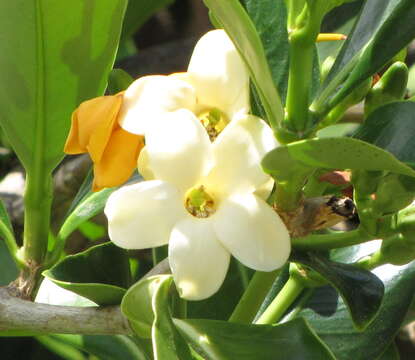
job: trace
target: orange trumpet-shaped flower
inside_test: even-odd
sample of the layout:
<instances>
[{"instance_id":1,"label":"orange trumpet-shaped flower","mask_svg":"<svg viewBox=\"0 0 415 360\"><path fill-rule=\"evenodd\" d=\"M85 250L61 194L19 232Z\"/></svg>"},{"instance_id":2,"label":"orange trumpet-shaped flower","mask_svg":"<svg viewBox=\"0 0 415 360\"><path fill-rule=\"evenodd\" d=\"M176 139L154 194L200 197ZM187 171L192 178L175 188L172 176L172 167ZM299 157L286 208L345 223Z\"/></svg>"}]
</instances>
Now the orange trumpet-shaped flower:
<instances>
[{"instance_id":1,"label":"orange trumpet-shaped flower","mask_svg":"<svg viewBox=\"0 0 415 360\"><path fill-rule=\"evenodd\" d=\"M118 122L118 117L123 101L123 92L113 96L104 96L92 99L84 102L73 112L71 129L65 145L64 151L68 154L78 154L88 152L94 164L94 174L93 191L98 191L106 187L112 187L120 185L127 181L137 166L137 159L141 149L144 145L143 136L133 134L128 132L121 128Z\"/></svg>"}]
</instances>

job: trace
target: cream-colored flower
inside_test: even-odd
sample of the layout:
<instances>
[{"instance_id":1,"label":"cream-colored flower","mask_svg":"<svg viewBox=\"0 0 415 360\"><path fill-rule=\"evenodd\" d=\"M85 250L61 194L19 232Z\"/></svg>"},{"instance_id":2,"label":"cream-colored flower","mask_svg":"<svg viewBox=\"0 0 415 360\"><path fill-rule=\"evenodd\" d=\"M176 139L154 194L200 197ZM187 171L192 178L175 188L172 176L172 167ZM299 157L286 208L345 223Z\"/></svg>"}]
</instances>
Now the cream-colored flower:
<instances>
[{"instance_id":1,"label":"cream-colored flower","mask_svg":"<svg viewBox=\"0 0 415 360\"><path fill-rule=\"evenodd\" d=\"M116 245L129 249L139 249L159 246L169 243L169 260L176 285L184 299L197 300L209 297L218 290L226 275L231 254L248 267L262 271L271 271L282 266L290 254L290 241L287 229L276 213L254 192L269 181L269 177L261 170L260 163L263 155L277 146L270 127L262 120L250 115L236 116L212 142L196 114L188 109L181 108L175 111L166 112L156 120L153 126L146 130L145 167L153 179L132 185L125 186L113 193L108 200L105 210L109 225L109 236Z\"/></svg>"},{"instance_id":2,"label":"cream-colored flower","mask_svg":"<svg viewBox=\"0 0 415 360\"><path fill-rule=\"evenodd\" d=\"M236 115L245 114L249 112L249 79L247 70L232 42L223 30L214 30L205 34L196 44L186 73L177 73L167 76L158 75L142 77L130 85L123 95L123 101L119 116L119 123L124 130L134 134L145 135L148 127L152 125L157 118L168 112L185 109L193 113L204 125L213 140Z\"/></svg>"}]
</instances>

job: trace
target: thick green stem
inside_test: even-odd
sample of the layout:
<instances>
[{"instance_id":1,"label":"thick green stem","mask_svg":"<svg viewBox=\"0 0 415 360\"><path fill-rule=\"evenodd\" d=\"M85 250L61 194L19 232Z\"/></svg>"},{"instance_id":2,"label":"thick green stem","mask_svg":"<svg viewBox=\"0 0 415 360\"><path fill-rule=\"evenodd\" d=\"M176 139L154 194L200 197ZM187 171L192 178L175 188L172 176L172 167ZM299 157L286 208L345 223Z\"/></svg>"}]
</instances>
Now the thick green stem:
<instances>
[{"instance_id":1,"label":"thick green stem","mask_svg":"<svg viewBox=\"0 0 415 360\"><path fill-rule=\"evenodd\" d=\"M241 298L228 321L243 323L251 323L255 317L263 301L279 272L279 270L271 272L263 272L257 271L253 276L245 292Z\"/></svg>"},{"instance_id":2,"label":"thick green stem","mask_svg":"<svg viewBox=\"0 0 415 360\"><path fill-rule=\"evenodd\" d=\"M34 171L27 173L25 195L24 194L25 216L24 241L23 240L24 252L24 259L29 264L41 265L46 255L47 249L50 221L52 197L52 176L46 172Z\"/></svg>"},{"instance_id":3,"label":"thick green stem","mask_svg":"<svg viewBox=\"0 0 415 360\"><path fill-rule=\"evenodd\" d=\"M309 128L309 104L310 88L312 80L314 52L314 42L305 42L293 35L290 41L290 64L289 77L286 107L287 113L286 126L296 131L301 136L303 136L305 131Z\"/></svg>"},{"instance_id":4,"label":"thick green stem","mask_svg":"<svg viewBox=\"0 0 415 360\"><path fill-rule=\"evenodd\" d=\"M326 234L314 234L303 237L293 238L292 241L292 246L297 249L302 250L326 250L344 247L358 244L374 239L360 228L355 230L344 232L337 232Z\"/></svg>"},{"instance_id":5,"label":"thick green stem","mask_svg":"<svg viewBox=\"0 0 415 360\"><path fill-rule=\"evenodd\" d=\"M296 277L290 277L284 286L272 302L265 311L256 322L256 324L273 324L278 322L292 303L294 302L304 289L304 286L300 280Z\"/></svg>"}]
</instances>

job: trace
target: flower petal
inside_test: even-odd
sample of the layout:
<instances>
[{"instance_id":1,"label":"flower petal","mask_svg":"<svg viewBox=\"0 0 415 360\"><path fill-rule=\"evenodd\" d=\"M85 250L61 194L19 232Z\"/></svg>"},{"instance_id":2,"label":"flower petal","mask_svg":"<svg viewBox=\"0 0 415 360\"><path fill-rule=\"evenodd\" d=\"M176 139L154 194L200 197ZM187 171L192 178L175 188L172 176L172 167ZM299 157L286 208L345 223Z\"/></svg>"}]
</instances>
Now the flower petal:
<instances>
[{"instance_id":1,"label":"flower petal","mask_svg":"<svg viewBox=\"0 0 415 360\"><path fill-rule=\"evenodd\" d=\"M151 170L149 166L149 157L148 153L147 148L145 145L144 147L140 152L139 157L138 155L137 165L138 171L145 180L154 180L155 178L154 174Z\"/></svg>"},{"instance_id":2,"label":"flower petal","mask_svg":"<svg viewBox=\"0 0 415 360\"><path fill-rule=\"evenodd\" d=\"M177 186L180 190L185 191L196 184L200 178L206 174L210 168L211 164L211 155L212 147L206 131L194 114L187 110L182 109L171 113L167 113L154 124L148 131L146 137L146 145L148 157L149 170L153 172L155 178L169 182Z\"/></svg>"},{"instance_id":3,"label":"flower petal","mask_svg":"<svg viewBox=\"0 0 415 360\"><path fill-rule=\"evenodd\" d=\"M118 127L112 134L112 135L108 142L100 161L94 164L94 176L93 191L98 191L106 187L113 187L121 185L127 181L134 171L137 165L137 159L141 150L144 145L142 136L129 133L124 130L117 125Z\"/></svg>"},{"instance_id":4,"label":"flower petal","mask_svg":"<svg viewBox=\"0 0 415 360\"><path fill-rule=\"evenodd\" d=\"M89 152L93 161L99 161L103 154L107 143L115 127L117 127L117 117L121 107L122 101L122 93L112 96L106 96L98 97L84 102L72 113L72 126L67 140L65 146L64 151L69 154L76 154L85 152Z\"/></svg>"},{"instance_id":5,"label":"flower petal","mask_svg":"<svg viewBox=\"0 0 415 360\"><path fill-rule=\"evenodd\" d=\"M215 107L226 113L230 119L237 113L242 111L246 114L249 110L249 78L247 70L241 58L232 42L227 35L224 30L214 30L207 33L198 41L193 52L188 68L189 79L196 90L199 104L211 107Z\"/></svg>"},{"instance_id":6,"label":"flower petal","mask_svg":"<svg viewBox=\"0 0 415 360\"><path fill-rule=\"evenodd\" d=\"M181 297L190 300L199 300L204 299L212 295L219 289L225 278L229 266L230 256L229 252L218 241L210 220L189 217L177 223L171 234L169 245L169 260L175 282Z\"/></svg>"},{"instance_id":7,"label":"flower petal","mask_svg":"<svg viewBox=\"0 0 415 360\"><path fill-rule=\"evenodd\" d=\"M221 192L228 193L243 192L241 193L253 192L269 181L270 176L264 173L261 167L261 161L264 155L277 146L272 130L264 121L252 115L244 115L229 123L218 137L213 144L214 167L208 177L207 182Z\"/></svg>"},{"instance_id":8,"label":"flower petal","mask_svg":"<svg viewBox=\"0 0 415 360\"><path fill-rule=\"evenodd\" d=\"M166 244L170 236L170 233L175 223L182 217L187 216L178 191L174 186L165 182L155 180L124 186L110 195L105 207L105 214L108 220L108 230L110 239L118 246L128 249L141 249L159 246Z\"/></svg>"},{"instance_id":9,"label":"flower petal","mask_svg":"<svg viewBox=\"0 0 415 360\"><path fill-rule=\"evenodd\" d=\"M132 133L142 135L146 133L148 125L161 114L183 108L193 111L196 104L196 96L193 87L178 77L157 75L155 76L147 76L140 78L132 83L125 92L123 103L120 113L119 122L123 129Z\"/></svg>"},{"instance_id":10,"label":"flower petal","mask_svg":"<svg viewBox=\"0 0 415 360\"><path fill-rule=\"evenodd\" d=\"M230 252L234 256L245 265L256 270L263 271L272 271L282 266L287 260L290 253L290 238L287 228L277 214L261 199L254 195L249 194L247 195L236 195L223 201L219 208L212 218L214 223L214 227L219 239L222 243Z\"/></svg>"}]
</instances>

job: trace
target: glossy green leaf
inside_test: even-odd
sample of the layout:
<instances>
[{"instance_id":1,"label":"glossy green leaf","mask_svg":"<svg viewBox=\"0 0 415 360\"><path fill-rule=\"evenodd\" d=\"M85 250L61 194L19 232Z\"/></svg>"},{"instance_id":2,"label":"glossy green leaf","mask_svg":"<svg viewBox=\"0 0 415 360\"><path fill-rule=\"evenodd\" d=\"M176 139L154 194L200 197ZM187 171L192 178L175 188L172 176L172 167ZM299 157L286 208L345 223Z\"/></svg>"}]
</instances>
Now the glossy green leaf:
<instances>
[{"instance_id":1,"label":"glossy green leaf","mask_svg":"<svg viewBox=\"0 0 415 360\"><path fill-rule=\"evenodd\" d=\"M336 89L345 79L358 61L361 53L365 46L372 38L381 25L400 1L401 0L366 0L353 29L341 49L332 68L322 86L320 94L312 106L314 108L320 108L322 104L326 101L328 97L332 96Z\"/></svg>"},{"instance_id":2,"label":"glossy green leaf","mask_svg":"<svg viewBox=\"0 0 415 360\"><path fill-rule=\"evenodd\" d=\"M274 83L278 90L284 104L287 90L288 82L289 50L287 26L287 9L284 1L267 0L258 2L257 0L242 0L246 10L256 29L262 43L267 61L269 65Z\"/></svg>"},{"instance_id":3,"label":"glossy green leaf","mask_svg":"<svg viewBox=\"0 0 415 360\"><path fill-rule=\"evenodd\" d=\"M225 1L217 0L203 0L212 13L216 21L221 24L235 45L246 64L259 95L268 119L271 124L275 125L280 123L284 116L284 110L268 64L266 54L259 35L253 23L238 0L229 0Z\"/></svg>"},{"instance_id":4,"label":"glossy green leaf","mask_svg":"<svg viewBox=\"0 0 415 360\"><path fill-rule=\"evenodd\" d=\"M370 272L366 270L359 269L351 265L334 262L316 254L310 253L293 253L294 261L298 262L311 268L317 272L331 284L339 292L348 308L354 323L358 329L364 329L373 320L377 313L381 304L384 292L383 282Z\"/></svg>"},{"instance_id":5,"label":"glossy green leaf","mask_svg":"<svg viewBox=\"0 0 415 360\"><path fill-rule=\"evenodd\" d=\"M415 144L414 140L415 134L415 102L407 102L401 101L388 104L375 110L356 131L353 136L358 139L368 142L388 151L401 161L408 163L415 167Z\"/></svg>"},{"instance_id":6,"label":"glossy green leaf","mask_svg":"<svg viewBox=\"0 0 415 360\"><path fill-rule=\"evenodd\" d=\"M5 286L17 278L18 274L18 270L8 250L4 241L0 239L0 286Z\"/></svg>"},{"instance_id":7,"label":"glossy green leaf","mask_svg":"<svg viewBox=\"0 0 415 360\"><path fill-rule=\"evenodd\" d=\"M299 319L276 326L266 325L250 325L211 320L184 320L174 319L174 323L193 348L203 357L207 360L231 360L235 359L242 360L276 360L299 359L303 360L330 359L335 359L328 349L312 331L303 319Z\"/></svg>"},{"instance_id":8,"label":"glossy green leaf","mask_svg":"<svg viewBox=\"0 0 415 360\"><path fill-rule=\"evenodd\" d=\"M382 355L378 360L400 360L399 350L398 349L395 342L394 341Z\"/></svg>"},{"instance_id":9,"label":"glossy green leaf","mask_svg":"<svg viewBox=\"0 0 415 360\"><path fill-rule=\"evenodd\" d=\"M43 275L51 280L56 284L64 288L91 300L100 305L110 305L119 304L129 285L130 280L129 263L127 253L124 249L120 248L109 242L107 243L95 246L81 253L67 256L50 269L44 272Z\"/></svg>"},{"instance_id":10,"label":"glossy green leaf","mask_svg":"<svg viewBox=\"0 0 415 360\"><path fill-rule=\"evenodd\" d=\"M172 275L160 275L158 276L152 276L141 280L129 288L122 301L121 306L121 311L128 319L132 327L138 336L146 338L151 338L151 330L154 319L154 315L152 305L154 295L163 281L171 281Z\"/></svg>"},{"instance_id":11,"label":"glossy green leaf","mask_svg":"<svg viewBox=\"0 0 415 360\"><path fill-rule=\"evenodd\" d=\"M415 3L411 0L401 0L393 9L390 14L381 25L372 39L359 56L358 62L337 94L329 101L329 107L333 107L343 99L357 86L366 79L374 74L378 71L415 37L415 28L413 25L413 19L415 15Z\"/></svg>"},{"instance_id":12,"label":"glossy green leaf","mask_svg":"<svg viewBox=\"0 0 415 360\"><path fill-rule=\"evenodd\" d=\"M93 176L92 172L89 172L71 205L66 218L58 234L58 238L62 240L66 239L70 234L78 228L80 224L103 211L108 197L118 188L107 188L97 192L93 192L91 189L93 180ZM129 183L137 182L142 180L141 176L135 173L128 182Z\"/></svg>"},{"instance_id":13,"label":"glossy green leaf","mask_svg":"<svg viewBox=\"0 0 415 360\"><path fill-rule=\"evenodd\" d=\"M0 42L0 84L0 120L2 128L17 154L27 170L42 169L47 172L53 169L63 156L63 147L69 129L71 112L84 100L100 95L104 92L108 73L112 67L117 47L127 0L75 0L69 1L40 0L36 1L16 0L14 1L2 1L0 5L0 32L4 40Z\"/></svg>"},{"instance_id":14,"label":"glossy green leaf","mask_svg":"<svg viewBox=\"0 0 415 360\"><path fill-rule=\"evenodd\" d=\"M317 290L298 315L306 318L313 328L332 350L338 360L361 360L376 359L385 352L400 328L412 301L415 288L415 261L407 265L401 266L385 265L373 270L374 274L383 281L385 288L385 294L378 315L370 325L363 332L357 331L354 327L348 311L342 299L338 296L333 288L325 287ZM333 260L350 263L355 261L377 250L380 245L380 240L333 251L331 256Z\"/></svg>"},{"instance_id":15,"label":"glossy green leaf","mask_svg":"<svg viewBox=\"0 0 415 360\"><path fill-rule=\"evenodd\" d=\"M276 148L267 154L262 161L262 166L265 172L269 173L279 180L290 179L291 175L301 172L306 172L316 168L333 169L374 170L383 170L414 177L415 171L395 158L393 155L371 144L352 138L315 138L296 142Z\"/></svg>"},{"instance_id":16,"label":"glossy green leaf","mask_svg":"<svg viewBox=\"0 0 415 360\"><path fill-rule=\"evenodd\" d=\"M155 360L163 360L167 359L176 360L193 360L188 346L177 330L172 320L169 308L169 292L173 280L172 276L163 278L154 294L152 305L153 311L155 316L152 328L153 351Z\"/></svg>"},{"instance_id":17,"label":"glossy green leaf","mask_svg":"<svg viewBox=\"0 0 415 360\"><path fill-rule=\"evenodd\" d=\"M126 336L119 335L109 336L83 335L74 335L54 334L49 336L49 337L57 342L71 346L75 348L86 352L97 357L101 360L125 360L129 359L140 360L152 360L146 353L133 339Z\"/></svg>"}]
</instances>

